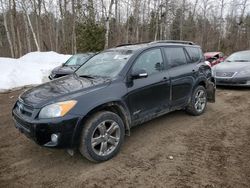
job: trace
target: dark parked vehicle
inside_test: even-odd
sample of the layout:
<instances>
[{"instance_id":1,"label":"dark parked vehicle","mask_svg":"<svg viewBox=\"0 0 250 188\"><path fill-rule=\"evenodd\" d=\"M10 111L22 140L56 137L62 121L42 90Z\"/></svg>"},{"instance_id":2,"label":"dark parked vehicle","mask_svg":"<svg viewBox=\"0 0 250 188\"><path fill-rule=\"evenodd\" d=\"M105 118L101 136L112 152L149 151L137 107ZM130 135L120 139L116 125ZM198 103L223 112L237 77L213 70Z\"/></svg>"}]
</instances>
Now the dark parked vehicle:
<instances>
[{"instance_id":1,"label":"dark parked vehicle","mask_svg":"<svg viewBox=\"0 0 250 188\"><path fill-rule=\"evenodd\" d=\"M224 61L225 57L223 53L221 52L207 52L204 54L206 61L208 61L210 64L212 68L213 66L220 63Z\"/></svg>"},{"instance_id":2,"label":"dark parked vehicle","mask_svg":"<svg viewBox=\"0 0 250 188\"><path fill-rule=\"evenodd\" d=\"M210 67L204 63L204 57L200 47L190 42L166 41L158 41L149 43L133 45L126 45L106 50L96 55L80 67L74 74L60 78L33 88L22 93L13 108L13 118L18 129L30 138L40 145L48 147L66 148L70 149L79 148L81 154L91 161L104 161L109 159L117 154L124 140L125 134L129 135L131 126L132 127L172 111L177 110L185 109L188 113L197 116L205 112L207 102L215 102L215 88L214 81Z\"/></svg>"},{"instance_id":3,"label":"dark parked vehicle","mask_svg":"<svg viewBox=\"0 0 250 188\"><path fill-rule=\"evenodd\" d=\"M82 54L78 54L74 55L70 58L64 63L60 66L53 69L49 77L50 80L57 78L67 75L71 74L77 69L94 55L94 53L84 53Z\"/></svg>"},{"instance_id":4,"label":"dark parked vehicle","mask_svg":"<svg viewBox=\"0 0 250 188\"><path fill-rule=\"evenodd\" d=\"M234 53L227 58L224 62L219 64L215 66L214 71L214 72L216 79L216 84L219 85L243 86L245 86L250 87L250 50L246 51L242 51Z\"/></svg>"}]
</instances>

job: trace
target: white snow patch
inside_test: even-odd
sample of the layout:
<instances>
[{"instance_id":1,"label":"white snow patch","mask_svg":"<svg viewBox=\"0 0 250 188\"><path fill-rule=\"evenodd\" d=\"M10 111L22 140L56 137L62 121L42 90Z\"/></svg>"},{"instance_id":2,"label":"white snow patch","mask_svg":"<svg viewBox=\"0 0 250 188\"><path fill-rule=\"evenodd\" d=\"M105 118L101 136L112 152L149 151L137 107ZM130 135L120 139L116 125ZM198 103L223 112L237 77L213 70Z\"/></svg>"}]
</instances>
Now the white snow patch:
<instances>
[{"instance_id":1,"label":"white snow patch","mask_svg":"<svg viewBox=\"0 0 250 188\"><path fill-rule=\"evenodd\" d=\"M52 52L32 52L25 55L18 59L6 58L0 58L0 91L4 91L18 87L22 87L26 85L35 85L40 84L46 81L52 69L60 65L68 60L72 55L67 55L59 54L55 52L51 51Z\"/></svg>"}]
</instances>

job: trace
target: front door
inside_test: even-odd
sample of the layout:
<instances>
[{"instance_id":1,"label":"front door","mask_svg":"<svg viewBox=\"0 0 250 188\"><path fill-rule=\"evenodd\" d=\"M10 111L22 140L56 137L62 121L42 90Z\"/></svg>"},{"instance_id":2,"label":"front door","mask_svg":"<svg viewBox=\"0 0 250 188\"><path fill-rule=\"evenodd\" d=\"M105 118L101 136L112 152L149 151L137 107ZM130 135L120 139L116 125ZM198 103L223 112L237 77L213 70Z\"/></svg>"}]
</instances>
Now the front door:
<instances>
[{"instance_id":1,"label":"front door","mask_svg":"<svg viewBox=\"0 0 250 188\"><path fill-rule=\"evenodd\" d=\"M131 116L134 121L138 120L138 121L142 122L142 121L150 119L161 112L168 110L169 106L170 91L170 87L169 76L165 68L162 52L160 48L155 48L146 51L139 55L139 56L135 61L132 68L132 72L139 69L139 70L143 69L147 72L148 76L147 78L135 79L131 81L133 83L128 86L128 92L127 101L131 112Z\"/></svg>"}]
</instances>

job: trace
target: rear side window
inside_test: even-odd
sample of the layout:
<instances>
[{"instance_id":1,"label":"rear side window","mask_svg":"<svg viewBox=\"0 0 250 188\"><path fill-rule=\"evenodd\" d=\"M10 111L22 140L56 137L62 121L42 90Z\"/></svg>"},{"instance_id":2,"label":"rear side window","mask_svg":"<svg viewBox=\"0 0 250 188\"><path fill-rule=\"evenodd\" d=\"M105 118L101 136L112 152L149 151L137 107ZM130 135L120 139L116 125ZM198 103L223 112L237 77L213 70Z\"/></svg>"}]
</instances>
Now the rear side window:
<instances>
[{"instance_id":1,"label":"rear side window","mask_svg":"<svg viewBox=\"0 0 250 188\"><path fill-rule=\"evenodd\" d=\"M200 48L194 47L185 47L191 59L191 63L195 63L200 61L202 58L202 52Z\"/></svg>"},{"instance_id":2,"label":"rear side window","mask_svg":"<svg viewBox=\"0 0 250 188\"><path fill-rule=\"evenodd\" d=\"M166 55L167 61L168 59L168 64L170 67L174 67L182 65L187 64L187 60L186 53L185 53L183 48L177 47L166 47L168 48L164 48L164 50Z\"/></svg>"}]
</instances>

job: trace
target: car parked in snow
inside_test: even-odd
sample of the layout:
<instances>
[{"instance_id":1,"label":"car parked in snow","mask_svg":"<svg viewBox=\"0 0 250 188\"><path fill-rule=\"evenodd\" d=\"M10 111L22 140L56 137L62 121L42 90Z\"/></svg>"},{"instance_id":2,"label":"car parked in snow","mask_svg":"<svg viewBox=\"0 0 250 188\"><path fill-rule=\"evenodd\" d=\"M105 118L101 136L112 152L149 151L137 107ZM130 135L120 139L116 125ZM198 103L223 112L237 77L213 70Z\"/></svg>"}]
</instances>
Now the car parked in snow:
<instances>
[{"instance_id":1,"label":"car parked in snow","mask_svg":"<svg viewBox=\"0 0 250 188\"><path fill-rule=\"evenodd\" d=\"M221 52L207 52L204 54L206 61L208 61L210 64L212 68L213 66L220 63L224 61L225 57L223 53Z\"/></svg>"},{"instance_id":2,"label":"car parked in snow","mask_svg":"<svg viewBox=\"0 0 250 188\"><path fill-rule=\"evenodd\" d=\"M77 69L94 55L94 53L81 53L83 54L78 54L74 55L70 58L64 63L62 65L55 68L54 68L49 76L49 78L50 80L61 77L67 75L71 74Z\"/></svg>"},{"instance_id":3,"label":"car parked in snow","mask_svg":"<svg viewBox=\"0 0 250 188\"><path fill-rule=\"evenodd\" d=\"M197 116L204 113L208 102L215 102L215 86L210 67L204 63L205 60L201 48L193 43L181 41L158 41L156 42L132 45L126 45L106 50L94 56L79 68L74 74L53 80L52 81L30 89L21 94L14 106L12 112L15 125L19 130L40 145L47 147L73 149L78 148L81 154L91 161L103 161L108 160L115 156L119 151L124 140L125 134L129 135L131 127L138 125L157 117L175 110L185 109L189 114Z\"/></svg>"},{"instance_id":4,"label":"car parked in snow","mask_svg":"<svg viewBox=\"0 0 250 188\"><path fill-rule=\"evenodd\" d=\"M215 66L214 70L213 70L216 80L216 84L219 85L243 86L247 86L250 87L250 50L246 50L248 51L242 51L234 53L228 57L225 61Z\"/></svg>"}]
</instances>

